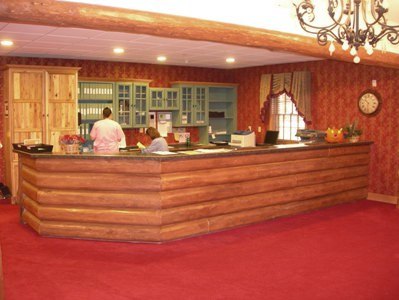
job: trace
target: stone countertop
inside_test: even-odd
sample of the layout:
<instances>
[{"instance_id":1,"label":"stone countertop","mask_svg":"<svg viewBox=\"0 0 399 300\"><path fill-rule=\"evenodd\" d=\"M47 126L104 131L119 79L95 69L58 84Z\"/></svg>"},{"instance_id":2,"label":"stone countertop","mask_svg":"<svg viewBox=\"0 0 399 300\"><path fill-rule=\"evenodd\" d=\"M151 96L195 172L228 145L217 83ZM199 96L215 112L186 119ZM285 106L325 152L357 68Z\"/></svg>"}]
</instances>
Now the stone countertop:
<instances>
[{"instance_id":1,"label":"stone countertop","mask_svg":"<svg viewBox=\"0 0 399 300\"><path fill-rule=\"evenodd\" d=\"M271 153L290 152L325 149L343 147L363 146L374 143L370 141L361 141L356 143L328 143L324 142L318 143L306 143L280 144L272 146L261 146L242 148L227 146L201 145L192 145L188 146L184 145L180 145L171 149L172 154L168 155L154 154L144 154L134 148L130 150L113 154L81 153L77 154L51 153L30 153L18 150L13 151L17 153L30 156L34 158L48 158L79 159L96 159L100 158L121 159L134 159L157 160L173 160L205 158L217 156L232 156L249 155ZM193 150L206 149L211 151L198 153ZM227 151L225 152L212 152L212 149L216 150Z\"/></svg>"}]
</instances>

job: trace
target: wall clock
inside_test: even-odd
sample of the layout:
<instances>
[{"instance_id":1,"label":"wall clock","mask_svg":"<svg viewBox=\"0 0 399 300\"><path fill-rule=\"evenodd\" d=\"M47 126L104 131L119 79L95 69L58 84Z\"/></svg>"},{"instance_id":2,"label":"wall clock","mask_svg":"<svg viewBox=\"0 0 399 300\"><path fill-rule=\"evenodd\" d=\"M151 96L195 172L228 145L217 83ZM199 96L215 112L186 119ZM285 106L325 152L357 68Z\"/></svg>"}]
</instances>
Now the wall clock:
<instances>
[{"instance_id":1,"label":"wall clock","mask_svg":"<svg viewBox=\"0 0 399 300\"><path fill-rule=\"evenodd\" d=\"M361 113L362 113L367 116L373 116L377 114L380 111L382 102L380 94L374 90L368 89L363 92L360 96L358 100L358 107Z\"/></svg>"}]
</instances>

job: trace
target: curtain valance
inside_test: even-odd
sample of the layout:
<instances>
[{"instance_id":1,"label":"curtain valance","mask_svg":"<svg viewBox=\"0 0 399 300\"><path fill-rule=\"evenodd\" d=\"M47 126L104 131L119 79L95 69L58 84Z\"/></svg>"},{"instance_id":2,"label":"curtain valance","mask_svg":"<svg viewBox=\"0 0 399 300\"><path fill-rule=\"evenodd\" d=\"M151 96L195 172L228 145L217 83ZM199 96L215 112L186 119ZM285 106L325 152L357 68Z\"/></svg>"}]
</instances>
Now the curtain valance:
<instances>
[{"instance_id":1,"label":"curtain valance","mask_svg":"<svg viewBox=\"0 0 399 300\"><path fill-rule=\"evenodd\" d=\"M261 118L264 123L267 119L268 109L270 100L275 97L285 93L292 98L291 99L294 103L299 113L304 119L306 123L311 123L312 119L311 112L311 74L307 71L297 71L299 72L288 73L268 74L264 74L261 76L260 89L260 102Z\"/></svg>"}]
</instances>

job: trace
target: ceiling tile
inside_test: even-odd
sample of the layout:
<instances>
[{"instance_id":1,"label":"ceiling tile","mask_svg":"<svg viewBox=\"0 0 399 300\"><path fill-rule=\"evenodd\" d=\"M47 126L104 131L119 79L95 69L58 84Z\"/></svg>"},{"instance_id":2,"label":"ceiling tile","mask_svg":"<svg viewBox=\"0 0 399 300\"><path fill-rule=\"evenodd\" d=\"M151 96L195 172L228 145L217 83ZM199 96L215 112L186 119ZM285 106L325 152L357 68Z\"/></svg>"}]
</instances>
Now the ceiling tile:
<instances>
[{"instance_id":1,"label":"ceiling tile","mask_svg":"<svg viewBox=\"0 0 399 300\"><path fill-rule=\"evenodd\" d=\"M32 41L37 39L41 37L43 35L38 34L22 33L13 33L0 31L0 39L11 39L15 42L16 41Z\"/></svg>"},{"instance_id":2,"label":"ceiling tile","mask_svg":"<svg viewBox=\"0 0 399 300\"><path fill-rule=\"evenodd\" d=\"M49 42L54 43L65 44L78 43L87 38L76 37L72 37L64 36L66 37L57 36L45 35L36 40L42 42Z\"/></svg>"},{"instance_id":3,"label":"ceiling tile","mask_svg":"<svg viewBox=\"0 0 399 300\"><path fill-rule=\"evenodd\" d=\"M51 36L65 36L69 37L86 38L93 38L98 36L102 34L102 32L98 30L94 30L77 28L56 28L52 33L51 31Z\"/></svg>"},{"instance_id":4,"label":"ceiling tile","mask_svg":"<svg viewBox=\"0 0 399 300\"><path fill-rule=\"evenodd\" d=\"M55 50L59 49L61 45L56 43L52 43L34 42L29 42L31 43L26 43L26 45L21 48L24 49L28 49L32 48L42 49L55 49Z\"/></svg>"},{"instance_id":5,"label":"ceiling tile","mask_svg":"<svg viewBox=\"0 0 399 300\"><path fill-rule=\"evenodd\" d=\"M5 27L1 28L0 24L0 29L5 32L20 33L41 34L46 34L50 33L56 29L55 27L37 25L37 26L28 25L24 24L8 23L7 22ZM29 28L29 31L27 31L27 28Z\"/></svg>"},{"instance_id":6,"label":"ceiling tile","mask_svg":"<svg viewBox=\"0 0 399 300\"><path fill-rule=\"evenodd\" d=\"M98 50L107 51L111 51L111 48L105 45L99 44L101 43L93 44L86 44L83 42L79 42L78 45L75 43L60 45L60 50L64 50L69 51L78 48L83 49L87 51L94 51Z\"/></svg>"},{"instance_id":7,"label":"ceiling tile","mask_svg":"<svg viewBox=\"0 0 399 300\"><path fill-rule=\"evenodd\" d=\"M96 39L100 40L104 40L119 41L127 42L130 40L132 40L131 34L127 33L117 32L103 32L97 36L96 35Z\"/></svg>"}]
</instances>

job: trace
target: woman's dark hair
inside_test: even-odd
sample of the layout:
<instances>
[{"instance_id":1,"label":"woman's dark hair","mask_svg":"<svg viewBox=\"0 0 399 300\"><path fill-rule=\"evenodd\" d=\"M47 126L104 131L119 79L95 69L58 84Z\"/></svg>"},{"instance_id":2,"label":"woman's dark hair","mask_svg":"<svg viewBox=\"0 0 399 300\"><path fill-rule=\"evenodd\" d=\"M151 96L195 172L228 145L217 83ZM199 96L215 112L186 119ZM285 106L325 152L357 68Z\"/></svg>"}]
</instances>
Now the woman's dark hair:
<instances>
[{"instance_id":1,"label":"woman's dark hair","mask_svg":"<svg viewBox=\"0 0 399 300\"><path fill-rule=\"evenodd\" d=\"M111 109L107 107L106 106L103 110L103 116L104 118L108 118L112 113Z\"/></svg>"},{"instance_id":2,"label":"woman's dark hair","mask_svg":"<svg viewBox=\"0 0 399 300\"><path fill-rule=\"evenodd\" d=\"M157 129L153 127L149 127L146 131L146 133L152 140L156 138L160 137L160 134Z\"/></svg>"}]
</instances>

